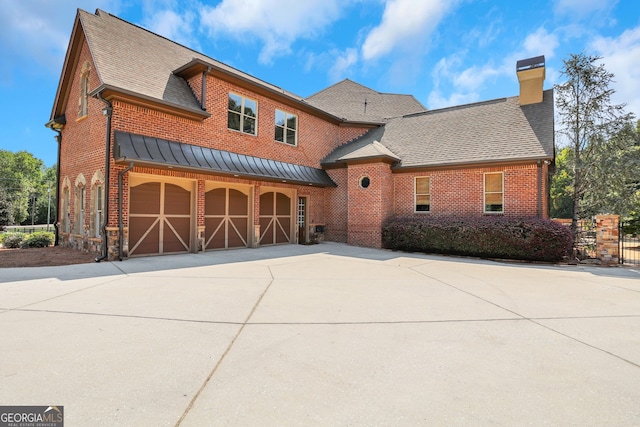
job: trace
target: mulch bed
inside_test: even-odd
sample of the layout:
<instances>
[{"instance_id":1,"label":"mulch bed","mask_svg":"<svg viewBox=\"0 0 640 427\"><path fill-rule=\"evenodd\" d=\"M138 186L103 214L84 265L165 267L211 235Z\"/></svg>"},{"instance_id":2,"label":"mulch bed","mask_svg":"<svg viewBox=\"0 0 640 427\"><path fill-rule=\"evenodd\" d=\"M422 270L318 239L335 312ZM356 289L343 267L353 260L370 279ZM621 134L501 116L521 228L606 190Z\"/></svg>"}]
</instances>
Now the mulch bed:
<instances>
[{"instance_id":1,"label":"mulch bed","mask_svg":"<svg viewBox=\"0 0 640 427\"><path fill-rule=\"evenodd\" d=\"M0 247L0 268L29 267L52 266L60 266L95 262L96 254L91 254L70 248L55 246L49 246L51 247L38 248L11 249Z\"/></svg>"}]
</instances>

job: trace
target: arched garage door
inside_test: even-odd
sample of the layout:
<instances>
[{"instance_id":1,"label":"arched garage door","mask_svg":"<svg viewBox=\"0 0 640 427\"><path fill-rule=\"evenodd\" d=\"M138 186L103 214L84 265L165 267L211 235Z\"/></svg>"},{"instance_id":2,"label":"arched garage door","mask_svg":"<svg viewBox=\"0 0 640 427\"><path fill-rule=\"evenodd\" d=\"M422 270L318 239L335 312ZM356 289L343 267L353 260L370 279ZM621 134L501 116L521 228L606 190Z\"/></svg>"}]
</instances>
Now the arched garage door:
<instances>
[{"instance_id":1,"label":"arched garage door","mask_svg":"<svg viewBox=\"0 0 640 427\"><path fill-rule=\"evenodd\" d=\"M265 245L285 243L291 243L294 241L293 236L293 226L292 197L284 192L274 191L267 191L260 195L260 244Z\"/></svg>"},{"instance_id":2,"label":"arched garage door","mask_svg":"<svg viewBox=\"0 0 640 427\"><path fill-rule=\"evenodd\" d=\"M205 249L221 249L243 247L249 246L250 207L250 188L213 188L205 192Z\"/></svg>"},{"instance_id":3,"label":"arched garage door","mask_svg":"<svg viewBox=\"0 0 640 427\"><path fill-rule=\"evenodd\" d=\"M129 229L129 255L165 254L187 252L191 250L192 224L192 198L189 184L180 185L172 183L158 182L143 182L136 185L130 186Z\"/></svg>"}]
</instances>

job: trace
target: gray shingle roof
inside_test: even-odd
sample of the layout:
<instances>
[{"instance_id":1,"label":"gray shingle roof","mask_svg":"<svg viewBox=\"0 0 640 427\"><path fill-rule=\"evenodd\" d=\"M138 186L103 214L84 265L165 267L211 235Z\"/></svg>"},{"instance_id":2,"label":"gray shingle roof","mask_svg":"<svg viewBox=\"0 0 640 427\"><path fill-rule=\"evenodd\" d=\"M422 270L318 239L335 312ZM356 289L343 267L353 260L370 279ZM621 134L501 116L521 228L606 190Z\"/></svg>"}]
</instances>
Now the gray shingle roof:
<instances>
[{"instance_id":1,"label":"gray shingle roof","mask_svg":"<svg viewBox=\"0 0 640 427\"><path fill-rule=\"evenodd\" d=\"M332 114L350 121L363 122L381 122L388 118L426 111L426 108L411 95L380 93L350 80L346 79L305 99L309 104Z\"/></svg>"},{"instance_id":2,"label":"gray shingle roof","mask_svg":"<svg viewBox=\"0 0 640 427\"><path fill-rule=\"evenodd\" d=\"M372 130L361 137L336 149L321 162L326 165L342 162L357 151L377 140L402 160L394 168L417 167L430 167L448 165L512 161L538 159L554 159L554 115L553 90L546 90L542 103L520 106L518 96L437 110L391 119L383 126Z\"/></svg>"},{"instance_id":3,"label":"gray shingle roof","mask_svg":"<svg viewBox=\"0 0 640 427\"><path fill-rule=\"evenodd\" d=\"M79 16L102 84L173 104L189 109L201 110L201 107L186 81L173 73L194 59L201 60L215 68L294 99L303 103L302 98L202 54L121 19L102 10L97 10L95 15L79 9Z\"/></svg>"}]
</instances>

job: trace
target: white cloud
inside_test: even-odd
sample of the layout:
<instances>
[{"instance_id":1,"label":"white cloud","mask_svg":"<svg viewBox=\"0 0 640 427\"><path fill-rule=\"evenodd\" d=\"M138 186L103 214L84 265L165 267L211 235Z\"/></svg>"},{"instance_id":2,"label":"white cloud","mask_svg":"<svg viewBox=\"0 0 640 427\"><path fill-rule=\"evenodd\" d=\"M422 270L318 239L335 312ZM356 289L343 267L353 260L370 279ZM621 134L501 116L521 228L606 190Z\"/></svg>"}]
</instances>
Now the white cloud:
<instances>
[{"instance_id":1,"label":"white cloud","mask_svg":"<svg viewBox=\"0 0 640 427\"><path fill-rule=\"evenodd\" d=\"M559 41L557 35L550 33L544 28L540 27L535 32L528 35L524 41L524 45L526 56L533 57L533 56L544 55L547 60L554 56L555 52L559 45Z\"/></svg>"},{"instance_id":2,"label":"white cloud","mask_svg":"<svg viewBox=\"0 0 640 427\"><path fill-rule=\"evenodd\" d=\"M299 38L308 38L316 35L340 17L341 11L349 2L336 0L263 0L257 2L250 0L222 0L216 7L204 6L201 10L201 23L212 35L221 34L229 35L249 44L262 43L263 47L258 58L261 63L270 63L274 57L288 54L294 41Z\"/></svg>"},{"instance_id":3,"label":"white cloud","mask_svg":"<svg viewBox=\"0 0 640 427\"><path fill-rule=\"evenodd\" d=\"M335 82L340 80L346 76L351 68L357 63L358 58L358 54L357 49L352 48L348 48L342 52L336 51L331 53L334 55L332 56L336 58L333 65L329 71L329 76L331 81Z\"/></svg>"},{"instance_id":4,"label":"white cloud","mask_svg":"<svg viewBox=\"0 0 640 427\"><path fill-rule=\"evenodd\" d=\"M153 12L144 19L142 25L154 32L176 42L197 50L199 49L199 43L193 32L195 17L195 13L188 11L181 15L170 9L165 9Z\"/></svg>"},{"instance_id":5,"label":"white cloud","mask_svg":"<svg viewBox=\"0 0 640 427\"><path fill-rule=\"evenodd\" d=\"M462 51L441 59L434 68L432 75L434 86L428 97L428 108L439 108L463 103L476 102L487 85L506 79L516 80L516 61L539 55L545 55L546 59L552 58L559 46L558 37L541 27L527 35L518 49L504 56L497 61L490 60L484 64L474 65L464 69L460 69L468 52ZM557 72L547 66L547 74L557 79ZM449 95L442 95L448 91ZM513 87L517 90L517 86Z\"/></svg>"},{"instance_id":6,"label":"white cloud","mask_svg":"<svg viewBox=\"0 0 640 427\"><path fill-rule=\"evenodd\" d=\"M416 48L425 43L429 36L435 29L444 16L456 5L457 1L437 0L387 0L381 24L370 31L362 46L362 57L366 60L372 60L385 55L398 48L415 51Z\"/></svg>"},{"instance_id":7,"label":"white cloud","mask_svg":"<svg viewBox=\"0 0 640 427\"><path fill-rule=\"evenodd\" d=\"M9 68L15 67L22 61L34 62L43 66L49 72L59 72L66 52L77 8L82 8L93 13L97 7L117 14L120 8L120 2L116 0L81 0L74 2L54 2L46 0L3 1L3 23L0 27L0 54L3 58L2 65L2 78L8 77L16 71Z\"/></svg>"},{"instance_id":8,"label":"white cloud","mask_svg":"<svg viewBox=\"0 0 640 427\"><path fill-rule=\"evenodd\" d=\"M429 95L427 101L427 107L430 109L437 109L477 102L479 99L479 94L473 92L469 93L458 93L456 92L452 93L447 97L443 96L439 90L434 90Z\"/></svg>"},{"instance_id":9,"label":"white cloud","mask_svg":"<svg viewBox=\"0 0 640 427\"><path fill-rule=\"evenodd\" d=\"M582 18L593 13L602 13L611 10L618 1L588 0L557 0L555 4L554 10L556 14L576 18Z\"/></svg>"},{"instance_id":10,"label":"white cloud","mask_svg":"<svg viewBox=\"0 0 640 427\"><path fill-rule=\"evenodd\" d=\"M616 91L613 98L614 103L627 103L627 111L632 112L638 117L640 117L640 69L637 64L640 64L640 26L635 28L627 30L618 37L614 38L608 37L598 37L591 44L591 48L603 57L603 61L607 70L615 75L614 79L615 83L612 86Z\"/></svg>"}]
</instances>

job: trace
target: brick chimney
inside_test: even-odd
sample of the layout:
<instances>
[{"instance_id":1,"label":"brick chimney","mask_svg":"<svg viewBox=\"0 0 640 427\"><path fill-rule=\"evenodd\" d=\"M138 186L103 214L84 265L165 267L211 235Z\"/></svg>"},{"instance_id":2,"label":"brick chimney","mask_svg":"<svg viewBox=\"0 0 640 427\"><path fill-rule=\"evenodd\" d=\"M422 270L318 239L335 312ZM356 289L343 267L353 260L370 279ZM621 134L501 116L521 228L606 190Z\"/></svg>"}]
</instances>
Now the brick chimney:
<instances>
[{"instance_id":1,"label":"brick chimney","mask_svg":"<svg viewBox=\"0 0 640 427\"><path fill-rule=\"evenodd\" d=\"M545 77L545 56L539 56L532 58L517 61L516 69L518 78L520 85L520 106L543 102L543 84Z\"/></svg>"}]
</instances>

